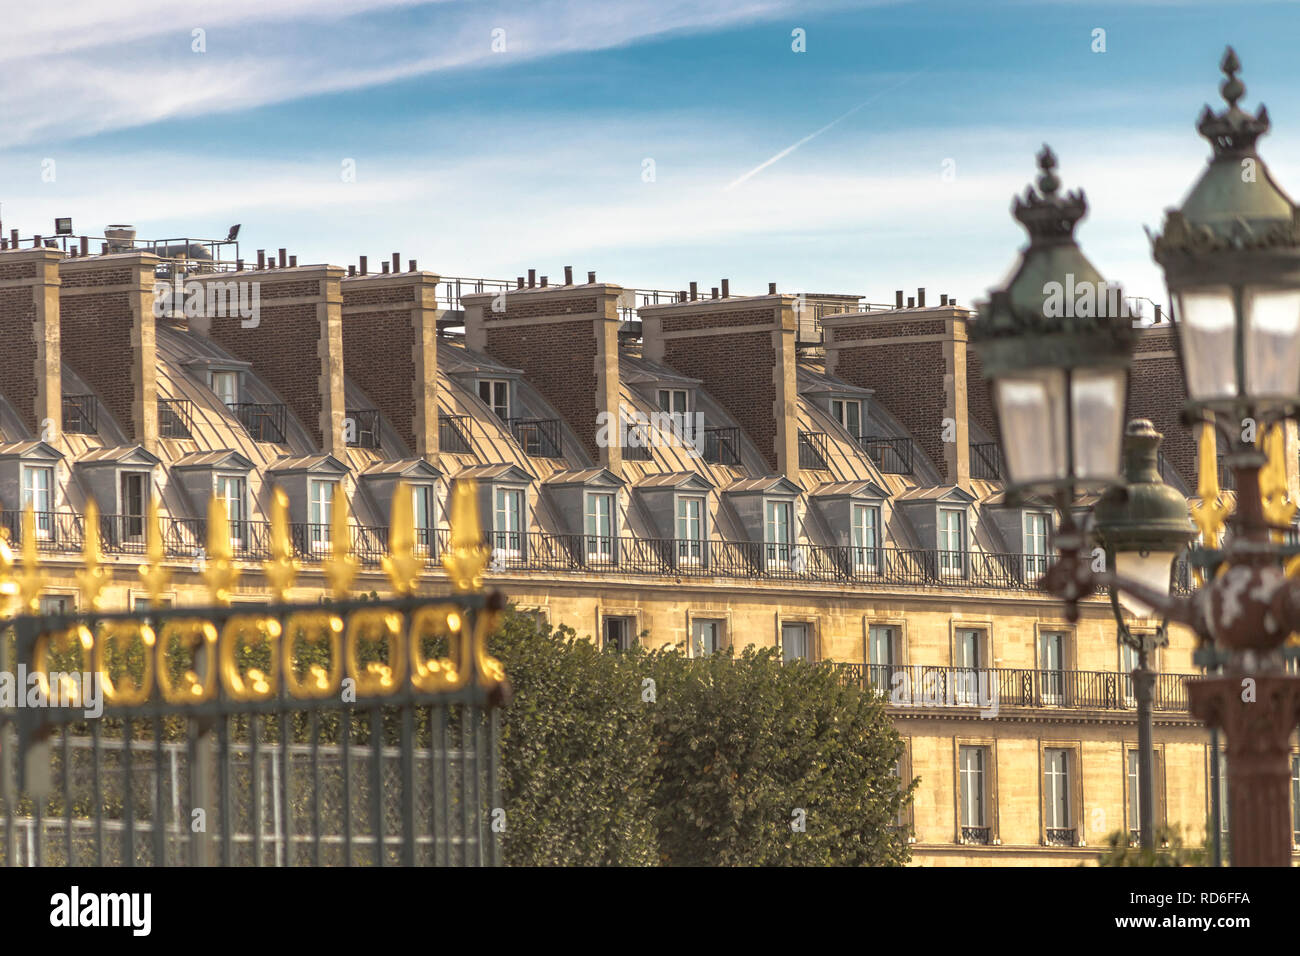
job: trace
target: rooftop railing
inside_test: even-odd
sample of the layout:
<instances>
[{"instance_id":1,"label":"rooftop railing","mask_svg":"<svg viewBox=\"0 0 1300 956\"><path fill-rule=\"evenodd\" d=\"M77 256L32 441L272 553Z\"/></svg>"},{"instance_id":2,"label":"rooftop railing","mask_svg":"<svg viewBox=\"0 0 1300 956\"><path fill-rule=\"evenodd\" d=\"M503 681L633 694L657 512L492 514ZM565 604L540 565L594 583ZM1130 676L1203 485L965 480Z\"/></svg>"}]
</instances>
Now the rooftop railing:
<instances>
[{"instance_id":1,"label":"rooftop railing","mask_svg":"<svg viewBox=\"0 0 1300 956\"><path fill-rule=\"evenodd\" d=\"M376 409L347 409L346 418L350 424L348 431L348 444L353 446L374 449L380 449L380 412Z\"/></svg>"},{"instance_id":2,"label":"rooftop railing","mask_svg":"<svg viewBox=\"0 0 1300 956\"><path fill-rule=\"evenodd\" d=\"M62 402L63 431L68 433L89 434L97 434L97 402L94 395L86 394L78 395L63 395Z\"/></svg>"},{"instance_id":3,"label":"rooftop railing","mask_svg":"<svg viewBox=\"0 0 1300 956\"><path fill-rule=\"evenodd\" d=\"M911 438L900 437L863 436L860 440L860 444L874 463L883 473L910 475L914 473L913 458L913 444Z\"/></svg>"},{"instance_id":4,"label":"rooftop railing","mask_svg":"<svg viewBox=\"0 0 1300 956\"><path fill-rule=\"evenodd\" d=\"M444 453L459 454L469 454L471 450L469 439L471 432L472 417L467 415L439 415L438 419L439 437L439 450Z\"/></svg>"},{"instance_id":5,"label":"rooftop railing","mask_svg":"<svg viewBox=\"0 0 1300 956\"><path fill-rule=\"evenodd\" d=\"M187 439L192 438L193 420L193 404L190 400L180 399L159 399L157 403L158 413L159 435L164 438Z\"/></svg>"},{"instance_id":6,"label":"rooftop railing","mask_svg":"<svg viewBox=\"0 0 1300 956\"><path fill-rule=\"evenodd\" d=\"M970 475L971 479L994 480L1000 480L1002 476L1001 459L1001 452L997 443L971 443L970 448Z\"/></svg>"},{"instance_id":7,"label":"rooftop railing","mask_svg":"<svg viewBox=\"0 0 1300 956\"><path fill-rule=\"evenodd\" d=\"M723 426L719 427L704 427L704 460L708 463L735 466L740 465L740 431L738 426Z\"/></svg>"},{"instance_id":8,"label":"rooftop railing","mask_svg":"<svg viewBox=\"0 0 1300 956\"><path fill-rule=\"evenodd\" d=\"M561 423L559 419L511 418L506 421L512 434L525 453L534 457L555 458L562 458Z\"/></svg>"},{"instance_id":9,"label":"rooftop railing","mask_svg":"<svg viewBox=\"0 0 1300 956\"><path fill-rule=\"evenodd\" d=\"M254 440L259 442L284 443L287 425L287 409L285 405L276 403L242 403L228 403L227 407Z\"/></svg>"},{"instance_id":10,"label":"rooftop railing","mask_svg":"<svg viewBox=\"0 0 1300 956\"><path fill-rule=\"evenodd\" d=\"M800 431L798 437L799 467L803 469L814 470L828 470L826 438L824 434Z\"/></svg>"}]
</instances>

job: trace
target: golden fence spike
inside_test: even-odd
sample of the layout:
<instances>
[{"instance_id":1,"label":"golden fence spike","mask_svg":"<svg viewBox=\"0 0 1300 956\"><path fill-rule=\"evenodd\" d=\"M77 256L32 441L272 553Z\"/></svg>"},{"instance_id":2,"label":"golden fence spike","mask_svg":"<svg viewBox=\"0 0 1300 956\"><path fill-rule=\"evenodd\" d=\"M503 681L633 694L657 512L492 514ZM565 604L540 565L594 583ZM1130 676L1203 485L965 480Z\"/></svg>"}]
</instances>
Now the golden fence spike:
<instances>
[{"instance_id":1,"label":"golden fence spike","mask_svg":"<svg viewBox=\"0 0 1300 956\"><path fill-rule=\"evenodd\" d=\"M1278 526L1289 526L1298 508L1288 494L1285 457L1285 433L1282 425L1276 422L1260 435L1258 443L1267 456L1267 462L1260 475L1260 493L1264 514L1269 523ZM1273 531L1273 538L1281 541L1282 531Z\"/></svg>"},{"instance_id":2,"label":"golden fence spike","mask_svg":"<svg viewBox=\"0 0 1300 956\"><path fill-rule=\"evenodd\" d=\"M47 583L47 578L40 568L36 531L34 505L30 501L24 510L22 522L22 573L17 576L21 609L24 613L35 614L39 611L39 595Z\"/></svg>"},{"instance_id":3,"label":"golden fence spike","mask_svg":"<svg viewBox=\"0 0 1300 956\"><path fill-rule=\"evenodd\" d=\"M84 603L92 609L98 609L102 590L107 583L107 572L102 563L102 553L100 541L100 518L98 506L94 498L88 498L84 515L83 554L83 569L78 570L75 575L83 594Z\"/></svg>"},{"instance_id":4,"label":"golden fence spike","mask_svg":"<svg viewBox=\"0 0 1300 956\"><path fill-rule=\"evenodd\" d=\"M1198 461L1199 466L1197 492L1201 500L1191 506L1191 515L1201 534L1201 538L1204 548L1214 548L1218 546L1227 516L1233 511L1233 505L1224 498L1219 484L1216 434L1213 420L1206 420L1201 425L1199 438Z\"/></svg>"},{"instance_id":5,"label":"golden fence spike","mask_svg":"<svg viewBox=\"0 0 1300 956\"><path fill-rule=\"evenodd\" d=\"M353 581L359 569L359 562L351 554L351 532L349 522L349 505L344 487L340 481L331 501L329 555L323 563L323 570L337 601L347 599Z\"/></svg>"},{"instance_id":6,"label":"golden fence spike","mask_svg":"<svg viewBox=\"0 0 1300 956\"><path fill-rule=\"evenodd\" d=\"M234 564L229 523L224 501L214 494L209 501L208 516L206 564L202 575L211 590L214 603L224 605L230 602L230 593L240 573Z\"/></svg>"},{"instance_id":7,"label":"golden fence spike","mask_svg":"<svg viewBox=\"0 0 1300 956\"><path fill-rule=\"evenodd\" d=\"M13 610L13 602L18 594L18 584L14 574L15 561L12 549L9 544L7 527L0 536L0 617L9 617Z\"/></svg>"},{"instance_id":8,"label":"golden fence spike","mask_svg":"<svg viewBox=\"0 0 1300 956\"><path fill-rule=\"evenodd\" d=\"M424 562L414 554L414 544L415 532L412 493L407 483L399 481L394 491L391 507L391 525L389 539L390 555L383 558L381 563L384 570L398 595L405 596L414 592Z\"/></svg>"},{"instance_id":9,"label":"golden fence spike","mask_svg":"<svg viewBox=\"0 0 1300 956\"><path fill-rule=\"evenodd\" d=\"M162 534L159 501L156 497L152 497L149 502L146 527L146 561L138 566L138 573L145 584L148 591L151 605L157 607L170 582L171 573L163 564L166 554Z\"/></svg>"},{"instance_id":10,"label":"golden fence spike","mask_svg":"<svg viewBox=\"0 0 1300 956\"><path fill-rule=\"evenodd\" d=\"M488 550L484 543L478 504L477 483L472 479L458 479L453 483L450 513L450 545L442 560L456 591L478 590L482 588L482 573L488 562Z\"/></svg>"},{"instance_id":11,"label":"golden fence spike","mask_svg":"<svg viewBox=\"0 0 1300 956\"><path fill-rule=\"evenodd\" d=\"M300 566L293 556L289 530L288 499L287 493L281 488L275 487L272 493L270 520L270 560L264 563L263 568L278 602L284 603L286 592L295 582Z\"/></svg>"}]
</instances>

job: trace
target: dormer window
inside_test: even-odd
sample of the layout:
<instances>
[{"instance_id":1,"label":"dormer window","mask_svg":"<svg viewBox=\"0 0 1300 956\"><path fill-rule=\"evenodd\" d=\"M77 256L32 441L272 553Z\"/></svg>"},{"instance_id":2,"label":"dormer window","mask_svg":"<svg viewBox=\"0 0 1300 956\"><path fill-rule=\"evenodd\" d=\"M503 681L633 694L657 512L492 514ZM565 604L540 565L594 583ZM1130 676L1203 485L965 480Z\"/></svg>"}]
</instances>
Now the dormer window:
<instances>
[{"instance_id":1,"label":"dormer window","mask_svg":"<svg viewBox=\"0 0 1300 956\"><path fill-rule=\"evenodd\" d=\"M705 529L704 521L706 501L703 496L679 496L676 501L676 530L678 561L685 564L697 565L702 563L704 549Z\"/></svg>"},{"instance_id":2,"label":"dormer window","mask_svg":"<svg viewBox=\"0 0 1300 956\"><path fill-rule=\"evenodd\" d=\"M851 528L853 561L855 569L859 571L876 571L879 567L879 507L872 505L854 503L851 507Z\"/></svg>"},{"instance_id":3,"label":"dormer window","mask_svg":"<svg viewBox=\"0 0 1300 956\"><path fill-rule=\"evenodd\" d=\"M240 400L239 391L239 372L227 370L210 370L209 375L209 383L212 390L223 404L228 406L238 404Z\"/></svg>"},{"instance_id":4,"label":"dormer window","mask_svg":"<svg viewBox=\"0 0 1300 956\"><path fill-rule=\"evenodd\" d=\"M30 503L35 513L35 529L38 538L49 539L53 534L53 467L25 465L22 468L22 506L24 510Z\"/></svg>"},{"instance_id":5,"label":"dormer window","mask_svg":"<svg viewBox=\"0 0 1300 956\"><path fill-rule=\"evenodd\" d=\"M325 480L310 480L309 490L310 539L312 550L323 550L329 546L331 533L330 520L334 495L338 482Z\"/></svg>"},{"instance_id":6,"label":"dormer window","mask_svg":"<svg viewBox=\"0 0 1300 956\"><path fill-rule=\"evenodd\" d=\"M614 552L614 508L615 496L611 493L588 492L585 496L585 515L586 551L588 559L610 561Z\"/></svg>"},{"instance_id":7,"label":"dormer window","mask_svg":"<svg viewBox=\"0 0 1300 956\"><path fill-rule=\"evenodd\" d=\"M149 494L150 475L146 472L123 472L120 477L120 489L119 500L122 525L121 530L123 540L130 542L138 542L144 540L145 530L145 519Z\"/></svg>"},{"instance_id":8,"label":"dormer window","mask_svg":"<svg viewBox=\"0 0 1300 956\"><path fill-rule=\"evenodd\" d=\"M494 506L493 549L502 552L507 556L518 557L523 555L524 529L524 493L522 489L499 487L495 489Z\"/></svg>"},{"instance_id":9,"label":"dormer window","mask_svg":"<svg viewBox=\"0 0 1300 956\"><path fill-rule=\"evenodd\" d=\"M247 524L247 494L245 477L219 474L215 476L214 494L224 504L229 522L232 548L239 551L244 547Z\"/></svg>"},{"instance_id":10,"label":"dormer window","mask_svg":"<svg viewBox=\"0 0 1300 956\"><path fill-rule=\"evenodd\" d=\"M964 574L965 564L965 527L964 512L958 509L940 508L938 512L937 538L939 566L940 573L949 576L960 576Z\"/></svg>"},{"instance_id":11,"label":"dormer window","mask_svg":"<svg viewBox=\"0 0 1300 956\"><path fill-rule=\"evenodd\" d=\"M1023 520L1023 544L1026 566L1026 573L1032 575L1041 575L1046 573L1049 560L1049 515L1041 512L1025 512Z\"/></svg>"},{"instance_id":12,"label":"dormer window","mask_svg":"<svg viewBox=\"0 0 1300 956\"><path fill-rule=\"evenodd\" d=\"M832 414L849 433L856 439L862 437L862 401L854 399L832 399L831 404Z\"/></svg>"},{"instance_id":13,"label":"dormer window","mask_svg":"<svg viewBox=\"0 0 1300 956\"><path fill-rule=\"evenodd\" d=\"M785 563L790 561L793 542L793 504L788 501L768 500L765 505L765 519L764 538L768 563L780 562Z\"/></svg>"},{"instance_id":14,"label":"dormer window","mask_svg":"<svg viewBox=\"0 0 1300 956\"><path fill-rule=\"evenodd\" d=\"M509 396L509 381L500 379L480 379L478 383L479 398L503 421L507 421L511 416Z\"/></svg>"},{"instance_id":15,"label":"dormer window","mask_svg":"<svg viewBox=\"0 0 1300 956\"><path fill-rule=\"evenodd\" d=\"M435 528L434 505L434 487L429 484L418 484L411 486L415 534L417 552L433 554Z\"/></svg>"},{"instance_id":16,"label":"dormer window","mask_svg":"<svg viewBox=\"0 0 1300 956\"><path fill-rule=\"evenodd\" d=\"M685 389L661 388L658 392L658 406L661 411L676 414L686 415L689 410L689 392Z\"/></svg>"}]
</instances>

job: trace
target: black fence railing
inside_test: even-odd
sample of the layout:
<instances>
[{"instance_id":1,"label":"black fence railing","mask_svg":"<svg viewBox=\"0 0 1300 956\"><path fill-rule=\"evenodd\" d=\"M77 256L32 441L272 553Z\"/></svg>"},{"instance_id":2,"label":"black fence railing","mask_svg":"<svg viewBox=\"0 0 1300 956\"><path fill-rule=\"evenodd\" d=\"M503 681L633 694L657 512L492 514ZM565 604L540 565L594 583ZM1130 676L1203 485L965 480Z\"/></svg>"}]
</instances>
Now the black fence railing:
<instances>
[{"instance_id":1,"label":"black fence railing","mask_svg":"<svg viewBox=\"0 0 1300 956\"><path fill-rule=\"evenodd\" d=\"M997 480L1002 479L1001 452L997 443L971 443L970 448L970 475L972 479Z\"/></svg>"},{"instance_id":2,"label":"black fence railing","mask_svg":"<svg viewBox=\"0 0 1300 956\"><path fill-rule=\"evenodd\" d=\"M860 439L860 444L880 470L885 473L909 475L913 474L913 444L911 439L907 437L892 438L873 436L865 436Z\"/></svg>"},{"instance_id":3,"label":"black fence railing","mask_svg":"<svg viewBox=\"0 0 1300 956\"><path fill-rule=\"evenodd\" d=\"M77 395L63 395L62 402L63 431L68 433L97 434L97 414L98 406L95 396L90 394L79 394Z\"/></svg>"},{"instance_id":4,"label":"black fence railing","mask_svg":"<svg viewBox=\"0 0 1300 956\"><path fill-rule=\"evenodd\" d=\"M740 465L740 429L736 426L704 427L704 460L708 463L736 466Z\"/></svg>"},{"instance_id":5,"label":"black fence railing","mask_svg":"<svg viewBox=\"0 0 1300 956\"><path fill-rule=\"evenodd\" d=\"M376 449L380 449L380 412L376 409L349 409L346 411L348 444L357 447Z\"/></svg>"},{"instance_id":6,"label":"black fence railing","mask_svg":"<svg viewBox=\"0 0 1300 956\"><path fill-rule=\"evenodd\" d=\"M461 454L469 454L471 450L469 438L471 431L472 417L467 415L452 416L448 415L440 415L438 419L439 437L439 450L444 453Z\"/></svg>"},{"instance_id":7,"label":"black fence railing","mask_svg":"<svg viewBox=\"0 0 1300 956\"><path fill-rule=\"evenodd\" d=\"M848 682L875 690L900 707L950 706L1059 708L1101 710L1137 710L1133 679L1129 673L1042 669L992 668L967 668L924 665L839 664ZM1195 674L1157 673L1152 708L1157 711L1187 713L1186 680L1200 676Z\"/></svg>"},{"instance_id":8,"label":"black fence railing","mask_svg":"<svg viewBox=\"0 0 1300 956\"><path fill-rule=\"evenodd\" d=\"M187 439L192 438L193 422L193 404L190 400L180 399L158 399L158 415L159 435L164 438Z\"/></svg>"},{"instance_id":9,"label":"black fence railing","mask_svg":"<svg viewBox=\"0 0 1300 956\"><path fill-rule=\"evenodd\" d=\"M801 469L818 470L828 470L826 438L824 434L800 431L798 437L799 465Z\"/></svg>"},{"instance_id":10,"label":"black fence railing","mask_svg":"<svg viewBox=\"0 0 1300 956\"><path fill-rule=\"evenodd\" d=\"M254 440L261 442L276 443L284 443L287 429L287 406L276 403L231 403L226 406Z\"/></svg>"},{"instance_id":11,"label":"black fence railing","mask_svg":"<svg viewBox=\"0 0 1300 956\"><path fill-rule=\"evenodd\" d=\"M549 458L562 458L561 422L557 419L511 418L506 421L513 436L523 450L530 456Z\"/></svg>"}]
</instances>

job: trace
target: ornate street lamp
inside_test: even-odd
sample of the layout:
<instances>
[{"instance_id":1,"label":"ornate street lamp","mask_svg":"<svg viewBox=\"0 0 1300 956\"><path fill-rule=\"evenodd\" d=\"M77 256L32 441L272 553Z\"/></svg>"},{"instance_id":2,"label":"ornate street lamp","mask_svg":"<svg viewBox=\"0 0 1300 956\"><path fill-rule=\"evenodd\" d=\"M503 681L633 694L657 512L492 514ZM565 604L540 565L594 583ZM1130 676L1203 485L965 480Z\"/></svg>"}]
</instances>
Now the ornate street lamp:
<instances>
[{"instance_id":1,"label":"ornate street lamp","mask_svg":"<svg viewBox=\"0 0 1300 956\"><path fill-rule=\"evenodd\" d=\"M1270 466L1267 508L1261 497L1260 475L1267 459L1252 443L1256 431L1300 414L1300 212L1277 186L1255 151L1255 142L1269 127L1265 110L1251 116L1236 106L1245 89L1235 76L1241 65L1230 48L1223 59L1225 111L1202 113L1197 128L1214 146L1211 162L1180 210L1169 211L1163 233L1153 239L1153 255L1165 271L1178 331L1191 422L1202 421L1202 487L1212 488L1212 416L1230 419L1228 464L1235 474L1236 505L1229 544L1216 548L1224 512L1209 500L1195 513L1204 544L1188 557L1207 582L1193 597L1175 596L1152 575L1156 559L1120 559L1124 567L1094 573L1070 516L1074 493L1103 476L1102 461L1119 460L1114 389L1127 365L1133 329L1128 321L1032 316L1032 280L1060 273L1050 265L1085 263L1069 235L1083 211L1082 195L1057 199L1050 152L1043 153L1042 195L1016 204L1016 213L1033 238L1012 286L994 297L972 334L993 387L1014 484L1054 488L1066 533L1057 537L1059 556L1039 585L1066 601L1070 619L1077 618L1077 600L1104 585L1193 630L1221 674L1187 683L1191 713L1228 735L1230 817L1234 821L1233 864L1289 866L1291 845L1289 741L1300 718L1300 677L1285 675L1282 643L1300 628L1300 582L1284 573L1281 560L1297 550L1279 544L1295 506L1286 500L1279 448ZM1027 379L1043 381L1049 414L1012 411ZM1083 434L1097 442L1083 467L1079 439ZM1045 348L1044 340L1077 343L1070 353ZM1083 378L1091 401L1076 401L1074 389Z\"/></svg>"},{"instance_id":2,"label":"ornate street lamp","mask_svg":"<svg viewBox=\"0 0 1300 956\"><path fill-rule=\"evenodd\" d=\"M1144 583L1153 590L1169 595L1178 556L1196 535L1185 498L1162 480L1158 468L1158 450L1163 437L1147 419L1135 419L1127 425L1124 446L1124 482L1107 489L1093 509L1095 535L1105 551L1107 567L1121 577ZM1110 593L1119 640L1137 653L1137 666L1132 675L1138 722L1138 797L1140 844L1146 850L1154 847L1153 820L1154 814L1152 706L1155 674L1147 665L1154 650L1167 644L1167 622L1162 620L1156 630L1133 634L1125 618L1126 611L1140 618L1152 618L1155 608L1112 587Z\"/></svg>"}]
</instances>

